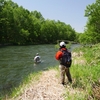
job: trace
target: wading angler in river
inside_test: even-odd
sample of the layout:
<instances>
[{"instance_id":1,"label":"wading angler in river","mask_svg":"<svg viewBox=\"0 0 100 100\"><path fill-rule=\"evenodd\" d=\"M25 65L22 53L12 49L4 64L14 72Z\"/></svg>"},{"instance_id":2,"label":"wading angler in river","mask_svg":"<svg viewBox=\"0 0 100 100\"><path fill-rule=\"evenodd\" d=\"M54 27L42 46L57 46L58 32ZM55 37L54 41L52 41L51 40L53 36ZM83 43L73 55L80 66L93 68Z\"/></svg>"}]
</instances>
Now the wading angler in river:
<instances>
[{"instance_id":1,"label":"wading angler in river","mask_svg":"<svg viewBox=\"0 0 100 100\"><path fill-rule=\"evenodd\" d=\"M41 63L41 59L40 58L39 53L36 53L36 56L34 58L34 63L36 64Z\"/></svg>"}]
</instances>

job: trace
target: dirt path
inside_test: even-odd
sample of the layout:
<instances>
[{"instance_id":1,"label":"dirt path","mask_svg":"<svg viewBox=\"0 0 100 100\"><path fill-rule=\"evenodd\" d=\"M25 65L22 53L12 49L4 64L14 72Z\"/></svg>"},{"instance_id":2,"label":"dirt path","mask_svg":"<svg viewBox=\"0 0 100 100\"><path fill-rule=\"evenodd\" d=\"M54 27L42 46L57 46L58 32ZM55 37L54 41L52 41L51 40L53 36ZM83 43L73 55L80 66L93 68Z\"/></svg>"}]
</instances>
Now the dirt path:
<instances>
[{"instance_id":1,"label":"dirt path","mask_svg":"<svg viewBox=\"0 0 100 100\"><path fill-rule=\"evenodd\" d=\"M59 81L56 76L57 74L58 73L54 70L50 70L48 71L44 71L42 75L40 80L39 80L38 84L34 85L31 84L29 87L30 88L28 88L23 92L25 93L23 93L15 100L64 100L63 95L65 88L62 84L59 84Z\"/></svg>"},{"instance_id":2,"label":"dirt path","mask_svg":"<svg viewBox=\"0 0 100 100\"><path fill-rule=\"evenodd\" d=\"M83 92L78 89L74 89L67 84L67 87L66 87L59 83L59 79L55 76L58 74L56 70L47 70L49 71L45 71L41 74L43 75L41 76L39 81L34 86L34 82L29 85L28 86L25 90L18 98L14 99L15 100L64 100L63 94L64 96L65 92L69 92L67 93L73 95L73 99L74 99L74 95L76 95L76 92L79 96L81 92L82 93ZM76 53L75 54L76 56Z\"/></svg>"}]
</instances>

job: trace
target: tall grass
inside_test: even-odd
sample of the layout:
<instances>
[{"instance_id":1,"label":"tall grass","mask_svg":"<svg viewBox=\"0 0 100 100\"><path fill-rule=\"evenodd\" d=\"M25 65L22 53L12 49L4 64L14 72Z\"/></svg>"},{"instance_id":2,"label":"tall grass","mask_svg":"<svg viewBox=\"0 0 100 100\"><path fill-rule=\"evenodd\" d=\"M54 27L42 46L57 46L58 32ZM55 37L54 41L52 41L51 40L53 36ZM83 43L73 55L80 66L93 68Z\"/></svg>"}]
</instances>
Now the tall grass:
<instances>
[{"instance_id":1,"label":"tall grass","mask_svg":"<svg viewBox=\"0 0 100 100\"><path fill-rule=\"evenodd\" d=\"M26 88L28 84L29 86L30 83L34 83L38 81L40 76L42 73L40 72L36 73L35 71L34 73L32 73L27 77L24 79L23 83L21 83L19 87L15 88L12 89L11 97L15 97L25 90L25 86Z\"/></svg>"},{"instance_id":2,"label":"tall grass","mask_svg":"<svg viewBox=\"0 0 100 100\"><path fill-rule=\"evenodd\" d=\"M83 57L86 59L87 63L83 65L79 64L72 64L71 68L70 68L73 81L73 82L74 83L67 85L71 87L69 88L68 86L66 89L66 93L64 94L65 100L99 100L100 98L95 94L94 95L93 88L94 85L100 88L100 81L99 83L100 77L100 44L97 44L92 47L83 47L73 50L78 53L78 52L82 51L83 53ZM41 74L41 72L37 73L32 73L27 77L24 79L23 83L20 84L19 87L15 88L12 89L10 93L11 97L15 97L21 93L23 91L24 91L26 85L34 81L35 83L38 80ZM53 68L56 69L54 70L59 71L58 66ZM1 95L0 100L4 99ZM57 75L57 79L59 76L60 75ZM95 93L99 91L97 91L95 90ZM50 69L52 69L51 67Z\"/></svg>"},{"instance_id":3,"label":"tall grass","mask_svg":"<svg viewBox=\"0 0 100 100\"><path fill-rule=\"evenodd\" d=\"M77 52L82 51L84 55L82 56L87 60L87 64L83 65L79 64L81 65L74 65L74 63L71 67L71 73L73 78L73 82L72 87L74 90L73 90L74 92L77 88L79 92L80 90L80 93L77 93L76 91L75 95L72 96L72 94L66 95L69 97L65 100L88 100L88 99L90 100L92 97L92 100L96 100L100 99L97 95L96 97L96 93L95 95L93 91L93 86L96 85L100 88L99 79L100 81L100 61L99 63L100 59L100 44L97 44L90 48L91 47L79 48L74 51ZM98 91L95 91L95 93L98 92ZM100 91L99 90L99 95L100 95ZM81 91L82 89L82 93Z\"/></svg>"},{"instance_id":4,"label":"tall grass","mask_svg":"<svg viewBox=\"0 0 100 100\"><path fill-rule=\"evenodd\" d=\"M34 84L38 81L41 74L42 74L41 71L39 72L35 72L30 74L26 77L24 78L22 83L19 83L21 84L17 87L14 87L9 90L11 91L6 90L6 91L3 92L5 93L0 94L1 96L0 95L0 100L10 100L11 97L13 100L15 100L13 98L17 97L19 95L26 89L27 85L32 84L30 83L34 83ZM7 96L6 94L7 91ZM9 93L8 94L8 92L9 92ZM5 95L4 96L4 94L5 94Z\"/></svg>"}]
</instances>

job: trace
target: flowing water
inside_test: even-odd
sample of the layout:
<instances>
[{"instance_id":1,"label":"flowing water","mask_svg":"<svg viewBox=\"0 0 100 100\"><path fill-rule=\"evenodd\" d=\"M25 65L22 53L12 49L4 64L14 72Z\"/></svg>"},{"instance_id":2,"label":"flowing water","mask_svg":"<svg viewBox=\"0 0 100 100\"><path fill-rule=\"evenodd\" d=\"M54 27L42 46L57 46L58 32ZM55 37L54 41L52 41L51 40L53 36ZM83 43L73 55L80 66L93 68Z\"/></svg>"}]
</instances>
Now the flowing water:
<instances>
[{"instance_id":1,"label":"flowing water","mask_svg":"<svg viewBox=\"0 0 100 100\"><path fill-rule=\"evenodd\" d=\"M0 50L0 93L2 90L6 90L16 86L20 86L19 85L23 80L26 77L30 74L34 72L41 71L41 70L45 70L49 67L54 67L59 65L58 61L56 61L54 55L55 57L55 54L58 49L55 48L55 45L32 45L28 46L9 46L1 47ZM42 63L35 65L34 64L33 59L35 55L38 52L39 53L41 57ZM73 44L71 47L71 51L75 48L79 46L80 45Z\"/></svg>"}]
</instances>

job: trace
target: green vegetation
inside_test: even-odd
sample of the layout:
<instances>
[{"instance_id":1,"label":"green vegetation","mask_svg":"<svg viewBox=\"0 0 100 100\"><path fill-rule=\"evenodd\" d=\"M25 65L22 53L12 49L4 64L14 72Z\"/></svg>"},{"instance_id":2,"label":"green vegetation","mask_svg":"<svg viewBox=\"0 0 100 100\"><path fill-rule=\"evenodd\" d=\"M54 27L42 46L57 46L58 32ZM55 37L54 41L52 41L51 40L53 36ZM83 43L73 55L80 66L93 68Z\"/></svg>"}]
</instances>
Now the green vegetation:
<instances>
[{"instance_id":1,"label":"green vegetation","mask_svg":"<svg viewBox=\"0 0 100 100\"><path fill-rule=\"evenodd\" d=\"M13 98L21 94L26 88L25 87L29 85L31 82L35 84L39 79L40 75L41 75L41 71L39 72L35 72L28 75L27 77L23 78L23 80L18 87L13 87L15 86L11 87L5 87L5 90L4 88L0 94L0 100L4 100L5 98L9 99L7 98ZM17 71L16 73L18 73ZM9 84L10 84L10 83L9 82Z\"/></svg>"},{"instance_id":2,"label":"green vegetation","mask_svg":"<svg viewBox=\"0 0 100 100\"><path fill-rule=\"evenodd\" d=\"M38 73L35 72L29 75L29 76L24 79L23 80L23 81L20 85L19 87L15 88L12 89L10 97L12 98L13 96L13 98L21 94L26 88L26 86L27 86L32 83L37 84L36 82L38 81L40 76L42 72L38 72Z\"/></svg>"},{"instance_id":3,"label":"green vegetation","mask_svg":"<svg viewBox=\"0 0 100 100\"><path fill-rule=\"evenodd\" d=\"M85 62L83 66L81 62L80 61L82 59L79 59L76 61L81 63L76 64L72 63L71 70L71 74L73 79L73 83L71 84L67 84L66 93L64 95L65 100L84 100L93 98L91 99L95 100L99 100L100 98L100 68L100 44L96 44L91 47L90 46L78 48L73 51L74 52L79 54L80 50L83 54L81 58L84 58L86 60L86 64ZM9 93L8 97L11 96L9 97L14 97L18 95L23 91L24 91L26 86L32 82L36 83L40 76L42 72L41 71L37 73L32 73L28 75L28 76L24 78L22 82L20 83L19 87L15 87L10 90ZM49 70L53 68L54 69L58 72L57 78L59 78L59 70L58 66L56 67L52 67L48 68ZM2 98L6 97L6 93L7 92L9 91L7 89L6 91L5 90L3 94L3 91L0 98L2 100ZM75 59L76 60L78 56L74 58L73 61L73 63ZM70 88L67 87L69 86Z\"/></svg>"},{"instance_id":4,"label":"green vegetation","mask_svg":"<svg viewBox=\"0 0 100 100\"><path fill-rule=\"evenodd\" d=\"M86 28L82 34L75 32L75 31L71 26L66 24L63 22L52 20L45 20L40 12L36 11L31 11L31 12L21 6L19 6L15 3L10 0L0 0L0 45L3 44L15 44L19 45L34 44L42 44L46 43L47 44L52 43L56 43L57 40L62 40L77 41L83 44L96 44L96 45L82 47L78 49L75 50L75 52L79 53L80 51L83 52L82 58L86 59L86 63L82 64L80 61L81 59L77 59L76 61L80 63L76 64L72 63L71 71L73 79L73 84L70 85L72 88L74 92L70 93L72 92L66 90L66 92L63 96L68 100L90 100L91 98L94 100L100 99L100 44L96 43L100 43L100 0L96 0L96 2L92 4L87 6L85 12L85 17L88 17L88 20L86 24ZM1 85L0 87L4 91L0 92L0 100L5 97L10 95L11 96L15 96L21 93L21 92L24 88L24 86L33 80L37 81L41 73L33 73L29 75L28 70L26 74L27 77L21 77L18 79L22 81L19 83L17 88L15 88L16 86L11 85L14 84L13 81L12 80L10 84L9 76L10 78L15 76L16 69L13 69L14 64L13 66L12 64L11 66L13 70L13 73L9 68L5 68L8 66L5 63L3 67L0 71L0 77L6 85L2 87ZM23 63L19 69L17 69L17 73L24 65ZM58 48L58 45L55 45L55 48ZM7 75L9 71L11 74ZM3 71L6 69L8 72ZM24 74L24 70L23 72L20 74ZM71 45L70 43L67 48ZM15 65L16 67L19 65ZM1 82L0 80L1 84L4 84Z\"/></svg>"},{"instance_id":5,"label":"green vegetation","mask_svg":"<svg viewBox=\"0 0 100 100\"><path fill-rule=\"evenodd\" d=\"M73 60L74 63L74 60L81 63L75 63L77 64L72 63L71 70L71 74L73 79L73 83L68 85L72 88L70 89L66 88L66 93L64 95L65 100L92 100L90 99L95 100L99 100L100 98L100 71L100 43L92 46L87 46L78 48L73 51L74 52L78 54L77 57L76 56ZM83 59L87 61L83 64L79 61L81 60ZM83 53L79 59L77 59L80 55L79 56L80 51Z\"/></svg>"},{"instance_id":6,"label":"green vegetation","mask_svg":"<svg viewBox=\"0 0 100 100\"><path fill-rule=\"evenodd\" d=\"M100 2L99 0L94 1L96 2L87 6L85 10L85 14L84 14L88 19L83 33L79 33L74 30L69 24L65 24L65 23L58 20L58 21L53 20L45 19L40 12L36 11L30 11L17 4L10 0L0 0L0 27L1 25L0 34L0 45L3 44L10 44L19 45L38 44L47 44L56 43L57 40L66 40L70 41L79 42L82 44L95 44L100 42L100 27L99 29L100 23Z\"/></svg>"},{"instance_id":7,"label":"green vegetation","mask_svg":"<svg viewBox=\"0 0 100 100\"><path fill-rule=\"evenodd\" d=\"M46 21L45 17L44 19L41 13L37 11L31 11L31 12L21 6L17 6L19 5L15 3L10 0L0 0L0 27L1 25L0 34L0 44L11 44L18 45L35 44L47 44L56 43L57 40L62 39L68 40L72 40L74 41L76 36L76 32L75 31L69 24L65 24L65 23L58 20L59 21L51 20L47 19Z\"/></svg>"},{"instance_id":8,"label":"green vegetation","mask_svg":"<svg viewBox=\"0 0 100 100\"><path fill-rule=\"evenodd\" d=\"M89 18L88 19L88 20L86 24L85 29L83 34L78 34L77 37L80 43L85 44L95 44L100 42L100 0L95 0L95 3L92 4L87 6L85 12L85 17Z\"/></svg>"},{"instance_id":9,"label":"green vegetation","mask_svg":"<svg viewBox=\"0 0 100 100\"><path fill-rule=\"evenodd\" d=\"M80 51L83 52L83 56L86 60L88 62L83 65L81 63L79 64L73 64L71 68L71 71L73 79L74 83L73 81L72 87L73 89L78 90L78 92L76 91L74 95L72 97L72 94L67 95L69 94L67 92L66 95L70 98L66 100L73 100L71 99L78 100L85 100L89 99L90 100L92 98L94 100L99 100L100 98L99 94L100 96L100 44L97 44L91 47L88 46L83 48L84 47L76 49L76 50L74 51L79 53ZM79 62L78 60L77 62Z\"/></svg>"}]
</instances>

